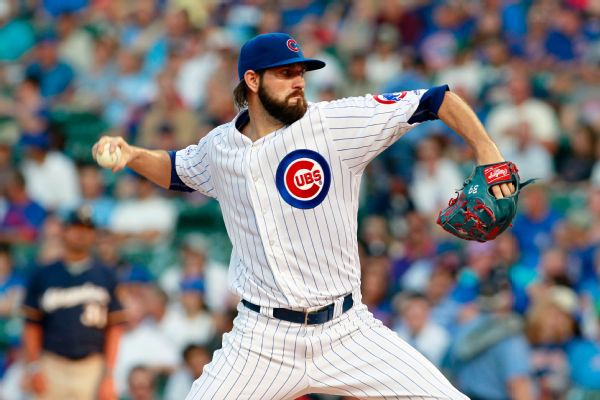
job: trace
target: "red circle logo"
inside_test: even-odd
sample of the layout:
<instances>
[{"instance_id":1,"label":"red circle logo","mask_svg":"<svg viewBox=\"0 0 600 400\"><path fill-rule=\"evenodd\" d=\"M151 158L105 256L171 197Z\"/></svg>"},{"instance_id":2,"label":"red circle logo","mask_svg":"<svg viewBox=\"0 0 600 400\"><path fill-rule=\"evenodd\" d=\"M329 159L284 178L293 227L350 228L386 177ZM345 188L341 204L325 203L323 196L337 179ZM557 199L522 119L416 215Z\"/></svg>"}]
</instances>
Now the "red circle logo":
<instances>
[{"instance_id":1,"label":"red circle logo","mask_svg":"<svg viewBox=\"0 0 600 400\"><path fill-rule=\"evenodd\" d=\"M293 197L299 200L311 200L318 196L323 188L323 178L324 176L323 169L318 163L311 159L307 158L299 158L290 164L284 173L284 182L287 190Z\"/></svg>"},{"instance_id":2,"label":"red circle logo","mask_svg":"<svg viewBox=\"0 0 600 400\"><path fill-rule=\"evenodd\" d=\"M382 104L393 104L399 101L405 97L407 93L408 92L403 92L391 93L387 93L375 95L373 97L374 100Z\"/></svg>"},{"instance_id":3,"label":"red circle logo","mask_svg":"<svg viewBox=\"0 0 600 400\"><path fill-rule=\"evenodd\" d=\"M298 52L299 50L299 46L295 39L288 39L286 44L287 44L288 49L294 52Z\"/></svg>"}]
</instances>

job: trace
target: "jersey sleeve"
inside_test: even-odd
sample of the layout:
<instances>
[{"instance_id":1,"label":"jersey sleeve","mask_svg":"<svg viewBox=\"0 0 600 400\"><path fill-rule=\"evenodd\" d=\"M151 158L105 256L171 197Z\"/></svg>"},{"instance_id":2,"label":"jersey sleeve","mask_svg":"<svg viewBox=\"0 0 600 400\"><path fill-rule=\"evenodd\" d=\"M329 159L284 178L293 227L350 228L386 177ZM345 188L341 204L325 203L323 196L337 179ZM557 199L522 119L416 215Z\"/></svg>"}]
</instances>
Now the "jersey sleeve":
<instances>
[{"instance_id":1,"label":"jersey sleeve","mask_svg":"<svg viewBox=\"0 0 600 400\"><path fill-rule=\"evenodd\" d=\"M169 189L172 190L188 192L194 191L198 191L210 197L216 197L211 177L209 158L209 144L211 140L207 134L198 144L191 145L182 150L169 152L171 163L171 180Z\"/></svg>"},{"instance_id":2,"label":"jersey sleeve","mask_svg":"<svg viewBox=\"0 0 600 400\"><path fill-rule=\"evenodd\" d=\"M368 163L384 150L389 147L406 132L421 122L438 119L437 114L445 94L449 89L447 85L443 85L426 90L424 89L342 99L324 104L321 109L335 148L339 153L344 163L355 173L360 173Z\"/></svg>"}]
</instances>

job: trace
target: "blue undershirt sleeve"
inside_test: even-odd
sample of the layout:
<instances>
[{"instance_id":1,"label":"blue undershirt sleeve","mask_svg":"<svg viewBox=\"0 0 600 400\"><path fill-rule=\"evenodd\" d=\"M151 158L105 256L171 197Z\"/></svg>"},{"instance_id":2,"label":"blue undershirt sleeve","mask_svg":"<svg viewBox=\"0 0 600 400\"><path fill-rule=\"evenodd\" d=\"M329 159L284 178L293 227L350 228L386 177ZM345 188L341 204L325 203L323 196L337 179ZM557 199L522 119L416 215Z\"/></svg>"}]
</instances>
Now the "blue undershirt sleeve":
<instances>
[{"instance_id":1,"label":"blue undershirt sleeve","mask_svg":"<svg viewBox=\"0 0 600 400\"><path fill-rule=\"evenodd\" d=\"M407 122L410 124L418 123L430 120L434 120L438 119L438 111L444 98L445 92L450 90L449 89L448 85L439 86L430 88L421 98L418 107Z\"/></svg>"}]
</instances>

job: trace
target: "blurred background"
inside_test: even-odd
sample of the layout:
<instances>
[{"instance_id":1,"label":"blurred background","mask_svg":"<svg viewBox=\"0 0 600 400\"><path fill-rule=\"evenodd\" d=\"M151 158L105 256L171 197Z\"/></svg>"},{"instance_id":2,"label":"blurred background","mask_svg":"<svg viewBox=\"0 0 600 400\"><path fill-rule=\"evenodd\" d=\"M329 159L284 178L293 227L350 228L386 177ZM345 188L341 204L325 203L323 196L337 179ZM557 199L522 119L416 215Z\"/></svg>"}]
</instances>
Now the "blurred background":
<instances>
[{"instance_id":1,"label":"blurred background","mask_svg":"<svg viewBox=\"0 0 600 400\"><path fill-rule=\"evenodd\" d=\"M458 242L434 225L438 213L473 168L473 154L460 138L437 121L418 126L369 165L364 175L359 215L364 301L378 318L420 350L461 389L477 393L477 384L500 390L516 375L532 381L537 399L600 399L600 3L593 0L450 0L279 0L0 0L0 399L28 399L19 387L22 373L20 302L30 273L61 256L62 217L77 206L90 206L100 234L95 254L119 274L119 296L129 316L116 367L117 388L123 399L183 399L193 377L197 377L231 326L237 300L226 291L227 265L231 249L217 203L199 194L167 193L127 170L116 175L93 164L90 148L101 134L121 135L134 145L171 150L195 143L212 129L237 115L232 101L238 50L242 43L259 32L284 31L295 35L306 56L326 60L327 68L306 74L309 101L422 88L446 83L471 104L506 157L518 164L523 180L534 176L542 180L522 193L519 213L511 229L489 244ZM499 323L483 331L470 329L470 322L492 313ZM491 350L513 355L507 364L480 356Z\"/></svg>"}]
</instances>

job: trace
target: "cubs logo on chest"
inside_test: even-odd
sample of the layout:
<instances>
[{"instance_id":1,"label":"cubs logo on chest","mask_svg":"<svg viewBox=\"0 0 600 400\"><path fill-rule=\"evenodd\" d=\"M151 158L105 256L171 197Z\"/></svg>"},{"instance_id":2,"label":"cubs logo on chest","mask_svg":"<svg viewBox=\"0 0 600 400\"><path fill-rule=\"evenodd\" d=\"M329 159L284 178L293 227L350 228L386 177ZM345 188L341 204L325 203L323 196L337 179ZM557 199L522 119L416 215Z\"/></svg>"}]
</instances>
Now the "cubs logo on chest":
<instances>
[{"instance_id":1,"label":"cubs logo on chest","mask_svg":"<svg viewBox=\"0 0 600 400\"><path fill-rule=\"evenodd\" d=\"M328 164L324 157L318 153L314 151L306 149L300 149L291 152L284 157L279 164L276 173L276 186L281 196L287 203L293 207L303 209L311 209L319 205L326 197L330 187L331 181L331 172Z\"/></svg>"}]
</instances>

